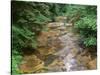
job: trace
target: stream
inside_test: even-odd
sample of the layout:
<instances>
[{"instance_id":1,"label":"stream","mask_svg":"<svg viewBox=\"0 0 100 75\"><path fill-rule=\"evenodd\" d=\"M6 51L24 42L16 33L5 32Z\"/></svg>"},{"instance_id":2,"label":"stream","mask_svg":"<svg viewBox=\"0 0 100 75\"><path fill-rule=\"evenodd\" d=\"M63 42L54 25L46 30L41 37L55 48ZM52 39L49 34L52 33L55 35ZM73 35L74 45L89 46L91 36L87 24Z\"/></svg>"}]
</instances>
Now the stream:
<instances>
[{"instance_id":1,"label":"stream","mask_svg":"<svg viewBox=\"0 0 100 75\"><path fill-rule=\"evenodd\" d=\"M21 73L36 73L53 72L61 72L72 71L76 71L92 69L96 69L96 59L92 59L90 54L87 55L87 54L82 47L79 46L79 43L80 35L73 30L75 30L72 25L72 24L65 23L61 22L52 22L54 23L49 23L47 26L48 30L47 32L43 31L38 38L38 46L39 44L37 51L39 52L36 52L30 55L24 55L24 56L19 69L20 69Z\"/></svg>"},{"instance_id":2,"label":"stream","mask_svg":"<svg viewBox=\"0 0 100 75\"><path fill-rule=\"evenodd\" d=\"M60 57L56 58L57 59L61 61L62 61L63 65L58 65L57 67L57 64L53 65L54 68L51 67L50 71L51 69L51 73L53 70L54 72L57 71L57 72L60 71L74 71L85 70L88 68L86 66L81 63L83 62L78 61L76 57L77 57L77 55L81 53L83 49L78 45L79 35L78 34L74 34L73 29L73 27L69 27L71 26L65 28L67 29L65 30L66 32L65 33L60 35L58 38L58 40L59 38L64 47L60 49L57 49L55 53L53 54ZM64 31L64 30L60 32L61 33L63 33ZM49 59L50 61L50 58Z\"/></svg>"}]
</instances>

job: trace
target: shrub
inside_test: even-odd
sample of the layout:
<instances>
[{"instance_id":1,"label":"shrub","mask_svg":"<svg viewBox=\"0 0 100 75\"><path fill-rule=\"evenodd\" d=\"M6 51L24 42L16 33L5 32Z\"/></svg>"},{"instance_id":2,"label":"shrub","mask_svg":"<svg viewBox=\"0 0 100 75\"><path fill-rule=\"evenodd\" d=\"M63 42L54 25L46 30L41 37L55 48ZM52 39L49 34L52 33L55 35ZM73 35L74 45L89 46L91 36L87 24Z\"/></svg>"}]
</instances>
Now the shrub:
<instances>
[{"instance_id":1,"label":"shrub","mask_svg":"<svg viewBox=\"0 0 100 75\"><path fill-rule=\"evenodd\" d=\"M79 29L81 36L82 38L83 36L83 42L87 47L92 46L96 46L97 42L96 44L97 32L96 20L96 16L92 15L86 15L86 16L82 18L77 22L76 23L75 27Z\"/></svg>"}]
</instances>

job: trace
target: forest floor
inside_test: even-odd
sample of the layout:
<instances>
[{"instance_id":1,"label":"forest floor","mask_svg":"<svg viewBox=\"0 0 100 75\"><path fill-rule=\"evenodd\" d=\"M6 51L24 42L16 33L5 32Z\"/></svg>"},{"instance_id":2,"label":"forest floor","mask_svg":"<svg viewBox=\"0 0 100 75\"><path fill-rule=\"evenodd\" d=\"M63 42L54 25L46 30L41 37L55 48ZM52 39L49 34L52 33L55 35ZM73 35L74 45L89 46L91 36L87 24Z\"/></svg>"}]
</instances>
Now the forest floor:
<instances>
[{"instance_id":1,"label":"forest floor","mask_svg":"<svg viewBox=\"0 0 100 75\"><path fill-rule=\"evenodd\" d=\"M38 41L38 47L36 51L32 52L30 53L32 54L25 54L23 55L23 59L20 65L19 64L19 69L21 73L35 73L52 72L61 72L72 71L89 70L96 69L96 60L97 62L96 56L91 55L91 54L87 48L84 48L79 45L80 41L79 43L80 36L75 30L72 24L65 23L58 20L58 21L50 23L47 24L47 29L49 30L45 31L42 31L38 37L37 39ZM93 57L95 58L92 58Z\"/></svg>"}]
</instances>

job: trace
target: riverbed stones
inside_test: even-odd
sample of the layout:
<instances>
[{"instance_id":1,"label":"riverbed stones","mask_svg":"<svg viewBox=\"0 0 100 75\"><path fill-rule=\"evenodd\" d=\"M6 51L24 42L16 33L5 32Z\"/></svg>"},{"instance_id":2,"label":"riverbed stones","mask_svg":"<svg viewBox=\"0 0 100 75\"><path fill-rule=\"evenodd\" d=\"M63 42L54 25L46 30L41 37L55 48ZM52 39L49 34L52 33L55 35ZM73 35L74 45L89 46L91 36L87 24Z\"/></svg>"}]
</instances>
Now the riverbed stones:
<instances>
[{"instance_id":1,"label":"riverbed stones","mask_svg":"<svg viewBox=\"0 0 100 75\"><path fill-rule=\"evenodd\" d=\"M50 72L54 72L71 71L92 69L96 69L96 59L91 59L90 54L87 56L87 52L79 51L84 49L79 49L82 48L78 45L77 40L79 39L79 35L75 34L74 35L72 24L70 23L66 23L67 17L58 16L60 17L56 17L55 20L56 22L51 23L47 24L48 30L46 31L42 31L37 38L38 45L37 52L32 55L25 56L24 55L23 60L20 67L19 66L21 73L35 73Z\"/></svg>"},{"instance_id":2,"label":"riverbed stones","mask_svg":"<svg viewBox=\"0 0 100 75\"><path fill-rule=\"evenodd\" d=\"M54 29L58 27L65 27L63 26L68 27L72 26L72 23L68 23L58 22L53 22L55 23L50 23L46 26L49 27L47 28Z\"/></svg>"},{"instance_id":3,"label":"riverbed stones","mask_svg":"<svg viewBox=\"0 0 100 75\"><path fill-rule=\"evenodd\" d=\"M51 38L56 38L54 37L58 36L58 32L55 32L51 31L49 32L41 32L37 39L38 43L38 46L47 46L48 40Z\"/></svg>"},{"instance_id":4,"label":"riverbed stones","mask_svg":"<svg viewBox=\"0 0 100 75\"><path fill-rule=\"evenodd\" d=\"M55 17L55 21L58 22L66 22L67 20L67 16L57 16L59 17Z\"/></svg>"},{"instance_id":5,"label":"riverbed stones","mask_svg":"<svg viewBox=\"0 0 100 75\"><path fill-rule=\"evenodd\" d=\"M54 47L48 48L49 47L45 48L47 47L41 47L37 49L41 55L45 55L43 56L55 53L55 48Z\"/></svg>"},{"instance_id":6,"label":"riverbed stones","mask_svg":"<svg viewBox=\"0 0 100 75\"><path fill-rule=\"evenodd\" d=\"M44 62L42 60L38 59L36 55L31 55L29 56L25 56L23 57L23 61L21 63L19 67L21 73L32 73L44 67Z\"/></svg>"},{"instance_id":7,"label":"riverbed stones","mask_svg":"<svg viewBox=\"0 0 100 75\"><path fill-rule=\"evenodd\" d=\"M65 69L64 64L61 60L57 59L55 59L52 63L47 66L49 70L49 71L54 72L60 72L64 70Z\"/></svg>"},{"instance_id":8,"label":"riverbed stones","mask_svg":"<svg viewBox=\"0 0 100 75\"><path fill-rule=\"evenodd\" d=\"M97 62L97 59L96 58L92 60L88 63L88 68L92 70L95 69L97 69L97 64L96 66Z\"/></svg>"}]
</instances>

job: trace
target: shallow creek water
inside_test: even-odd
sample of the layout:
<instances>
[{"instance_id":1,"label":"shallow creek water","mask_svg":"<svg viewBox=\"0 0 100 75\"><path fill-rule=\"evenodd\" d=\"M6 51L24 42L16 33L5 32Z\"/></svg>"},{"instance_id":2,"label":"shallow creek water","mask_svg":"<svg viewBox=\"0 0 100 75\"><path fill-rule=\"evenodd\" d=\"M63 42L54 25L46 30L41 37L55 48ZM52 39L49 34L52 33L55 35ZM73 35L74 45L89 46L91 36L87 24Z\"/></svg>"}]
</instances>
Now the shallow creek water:
<instances>
[{"instance_id":1,"label":"shallow creek water","mask_svg":"<svg viewBox=\"0 0 100 75\"><path fill-rule=\"evenodd\" d=\"M74 71L86 70L88 69L86 64L88 63L87 61L90 61L91 59L89 56L83 57L81 55L83 51L83 48L79 46L79 36L80 38L79 34L78 34L73 31L73 26L66 26L62 24L64 23L60 23L58 22L56 23L51 23L51 26L53 26L48 32L44 32L44 33L40 35L39 42L39 43L41 47L39 47L38 52L40 53L33 53L32 55L28 55L23 57L22 63L20 67L21 72L24 73L33 73L50 72L57 72ZM32 61L32 63L28 63L30 62ZM85 62L87 63L85 64L84 64ZM48 38L45 37L50 37ZM24 64L23 62L24 61Z\"/></svg>"},{"instance_id":2,"label":"shallow creek water","mask_svg":"<svg viewBox=\"0 0 100 75\"><path fill-rule=\"evenodd\" d=\"M57 51L53 54L59 56L59 57L55 59L60 59L58 60L62 61L63 65L62 65L59 66L59 64L57 68L57 65L53 65L56 67L54 68L51 67L51 70L54 71L73 71L86 70L87 69L86 66L84 66L81 62L77 60L76 56L82 52L82 48L78 45L79 35L78 34L74 34L73 32L73 28L71 27L67 27L66 30L67 30L65 34L58 37L59 40L60 38L62 45L63 43L64 47L58 50L55 50Z\"/></svg>"},{"instance_id":3,"label":"shallow creek water","mask_svg":"<svg viewBox=\"0 0 100 75\"><path fill-rule=\"evenodd\" d=\"M66 71L71 71L80 70L84 70L87 68L82 64L77 63L79 62L76 57L82 50L83 49L79 47L77 42L78 40L78 36L73 34L74 33L69 32L68 33L61 37L59 37L63 43L63 44L67 45L65 47L58 52L57 51L57 56L58 54L63 61L65 65Z\"/></svg>"}]
</instances>

